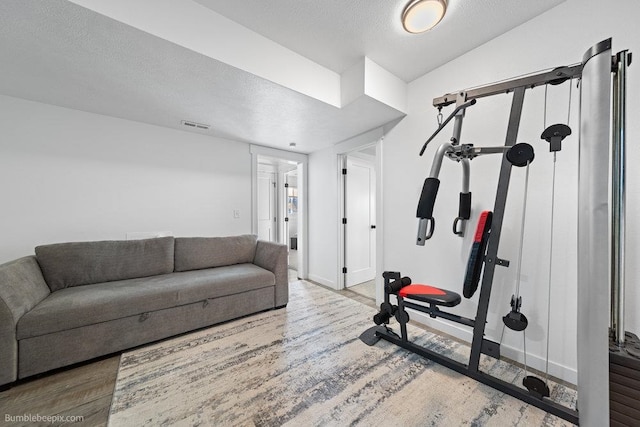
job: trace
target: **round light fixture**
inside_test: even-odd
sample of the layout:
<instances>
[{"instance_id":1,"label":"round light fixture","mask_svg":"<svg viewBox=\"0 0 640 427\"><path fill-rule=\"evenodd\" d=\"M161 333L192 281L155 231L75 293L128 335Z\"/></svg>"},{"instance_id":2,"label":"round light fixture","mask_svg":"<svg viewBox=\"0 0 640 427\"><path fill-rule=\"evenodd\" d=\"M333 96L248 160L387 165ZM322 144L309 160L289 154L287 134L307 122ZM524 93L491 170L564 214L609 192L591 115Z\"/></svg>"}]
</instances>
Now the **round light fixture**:
<instances>
[{"instance_id":1,"label":"round light fixture","mask_svg":"<svg viewBox=\"0 0 640 427\"><path fill-rule=\"evenodd\" d=\"M446 11L447 4L445 0L413 0L408 3L403 12L402 17L402 23L404 28L407 32L415 34L424 32L430 30L441 21Z\"/></svg>"}]
</instances>

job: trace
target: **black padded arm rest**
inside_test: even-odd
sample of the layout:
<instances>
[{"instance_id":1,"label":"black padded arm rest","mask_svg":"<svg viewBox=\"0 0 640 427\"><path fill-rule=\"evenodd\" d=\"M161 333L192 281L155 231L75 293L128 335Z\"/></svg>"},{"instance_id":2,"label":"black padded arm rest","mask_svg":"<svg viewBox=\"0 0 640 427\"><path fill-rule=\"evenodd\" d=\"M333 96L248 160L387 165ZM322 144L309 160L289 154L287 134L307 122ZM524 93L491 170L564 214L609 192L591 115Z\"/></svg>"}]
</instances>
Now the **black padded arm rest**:
<instances>
[{"instance_id":1,"label":"black padded arm rest","mask_svg":"<svg viewBox=\"0 0 640 427\"><path fill-rule=\"evenodd\" d=\"M470 218L471 206L471 192L465 193L460 192L459 201L459 210L458 217L462 219L468 220Z\"/></svg>"},{"instance_id":2,"label":"black padded arm rest","mask_svg":"<svg viewBox=\"0 0 640 427\"><path fill-rule=\"evenodd\" d=\"M439 187L440 179L430 177L425 180L422 191L417 210L416 216L419 218L432 218L435 201Z\"/></svg>"}]
</instances>

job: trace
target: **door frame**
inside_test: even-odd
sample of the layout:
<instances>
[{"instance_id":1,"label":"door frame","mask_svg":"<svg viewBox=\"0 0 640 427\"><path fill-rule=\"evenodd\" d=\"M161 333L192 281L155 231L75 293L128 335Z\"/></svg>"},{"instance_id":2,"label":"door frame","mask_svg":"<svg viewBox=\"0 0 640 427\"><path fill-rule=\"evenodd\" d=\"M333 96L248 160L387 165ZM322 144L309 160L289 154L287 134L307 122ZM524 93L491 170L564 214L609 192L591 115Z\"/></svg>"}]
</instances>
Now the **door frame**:
<instances>
[{"instance_id":1,"label":"door frame","mask_svg":"<svg viewBox=\"0 0 640 427\"><path fill-rule=\"evenodd\" d=\"M261 170L260 165L258 165L257 180L256 182L258 185L260 180L268 176L269 182L269 192L268 196L269 202L269 211L270 232L269 241L278 242L278 224L277 219L278 215L277 211L278 207L277 178L278 173L275 167L269 165L269 168L274 169L269 171ZM258 216L260 193L259 185L256 186L258 195L256 205L256 215ZM258 218L258 226L255 233L259 237L259 224L260 218ZM265 165L262 165L263 170Z\"/></svg>"},{"instance_id":2,"label":"door frame","mask_svg":"<svg viewBox=\"0 0 640 427\"><path fill-rule=\"evenodd\" d=\"M381 131L369 132L351 141L336 146L338 157L337 161L338 187L338 245L337 252L338 258L337 289L346 289L346 276L343 271L345 256L345 229L342 223L345 205L345 191L342 171L346 164L347 156L368 148L375 148L375 159L374 164L376 184L376 248L375 261L376 275L375 280L376 302L380 303L383 299L383 282L381 274L383 270L384 227L383 208L383 166L382 162L383 156L383 143L384 137Z\"/></svg>"},{"instance_id":3,"label":"door frame","mask_svg":"<svg viewBox=\"0 0 640 427\"><path fill-rule=\"evenodd\" d=\"M297 274L300 279L308 279L308 165L308 156L304 154L255 145L250 145L252 180L252 215L251 228L253 234L257 234L258 228L257 199L258 201L258 157L267 157L276 160L291 162L296 162L298 173L298 267ZM279 193L283 187L278 182L277 187ZM276 182L280 181L278 177Z\"/></svg>"},{"instance_id":4,"label":"door frame","mask_svg":"<svg viewBox=\"0 0 640 427\"><path fill-rule=\"evenodd\" d=\"M344 193L343 202L343 217L348 219L346 224L342 224L345 235L344 242L344 259L343 266L347 266L347 273L345 273L345 287L350 287L370 280L374 280L377 272L375 262L375 236L371 241L371 234L374 230L367 227L367 232L370 243L367 250L368 268L374 270L373 275L369 276L372 272L356 271L358 267L355 260L349 257L355 253L359 253L360 243L352 240L355 234L360 237L360 233L354 228L363 224L356 224L359 212L351 211L350 207L357 211L359 207L350 202L350 198L362 195L349 193L353 190L353 182L356 172L355 168L366 168L369 172L370 185L373 182L373 188L370 187L367 193L369 205L365 208L371 215L368 221L369 226L376 224L376 207L375 190L377 186L375 179L376 169L375 164L375 147L371 147L374 149L374 154L357 151L344 155L344 166L348 173L342 175Z\"/></svg>"},{"instance_id":5,"label":"door frame","mask_svg":"<svg viewBox=\"0 0 640 427\"><path fill-rule=\"evenodd\" d=\"M295 188L297 194L297 181L298 169L296 168L282 173L282 216L283 220L282 227L282 236L283 242L290 246L291 246L291 227L294 222L296 225L296 233L299 226L299 222L298 211L295 212L296 221L292 221L288 211L288 206L289 188ZM292 187L289 181L291 175L295 170L296 185Z\"/></svg>"}]
</instances>

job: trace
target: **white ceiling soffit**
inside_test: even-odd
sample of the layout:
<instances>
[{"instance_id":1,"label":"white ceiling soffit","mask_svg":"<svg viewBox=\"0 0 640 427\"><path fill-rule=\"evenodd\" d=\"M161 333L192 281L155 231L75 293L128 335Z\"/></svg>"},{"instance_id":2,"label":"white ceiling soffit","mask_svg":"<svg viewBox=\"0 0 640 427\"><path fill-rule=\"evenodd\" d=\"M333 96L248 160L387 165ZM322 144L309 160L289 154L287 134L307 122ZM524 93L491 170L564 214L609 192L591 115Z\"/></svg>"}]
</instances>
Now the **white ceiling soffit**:
<instances>
[{"instance_id":1,"label":"white ceiling soffit","mask_svg":"<svg viewBox=\"0 0 640 427\"><path fill-rule=\"evenodd\" d=\"M400 17L409 0L194 0L199 3L307 58L340 74L364 55L379 65L404 81L409 82L560 4L566 0L449 0L445 17L435 28L425 33L417 35L406 33L402 28Z\"/></svg>"},{"instance_id":2,"label":"white ceiling soffit","mask_svg":"<svg viewBox=\"0 0 640 427\"><path fill-rule=\"evenodd\" d=\"M449 13L439 28L459 23L458 28L442 30L440 34L451 36L438 48L430 51L431 42L420 41L437 36L435 30L422 38L401 33L396 18L402 3L385 0L317 1L284 0L200 1L184 0L3 0L0 4L0 54L3 59L0 87L1 94L142 122L228 138L289 150L289 142L297 142L296 151L310 153L404 117L407 81L483 42L558 4L562 0L489 0L481 2L491 16L479 25L475 6L458 6L456 0L451 0ZM212 126L209 130L188 129L181 124L182 119ZM462 41L459 34L481 33ZM427 69L423 63L425 50L430 52Z\"/></svg>"}]
</instances>

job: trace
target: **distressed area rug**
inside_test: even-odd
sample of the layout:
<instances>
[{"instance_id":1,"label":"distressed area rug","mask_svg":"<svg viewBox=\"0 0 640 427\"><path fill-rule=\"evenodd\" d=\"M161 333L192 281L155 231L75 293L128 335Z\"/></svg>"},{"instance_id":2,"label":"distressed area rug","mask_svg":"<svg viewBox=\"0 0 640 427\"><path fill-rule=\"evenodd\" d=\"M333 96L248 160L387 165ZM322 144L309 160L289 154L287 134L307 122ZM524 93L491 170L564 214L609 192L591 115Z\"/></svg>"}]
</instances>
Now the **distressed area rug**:
<instances>
[{"instance_id":1,"label":"distressed area rug","mask_svg":"<svg viewBox=\"0 0 640 427\"><path fill-rule=\"evenodd\" d=\"M359 334L371 326L374 309L315 285L299 281L290 284L290 301L286 309L270 311L148 346L122 355L109 418L109 426L157 425L274 426L391 426L558 426L571 425L565 421L385 341L370 347L358 340ZM414 341L462 361L468 357L469 350L467 346L411 326L408 333ZM521 385L523 371L507 363L485 358L481 370ZM576 391L556 384L551 385L553 400L568 406L575 407Z\"/></svg>"}]
</instances>

